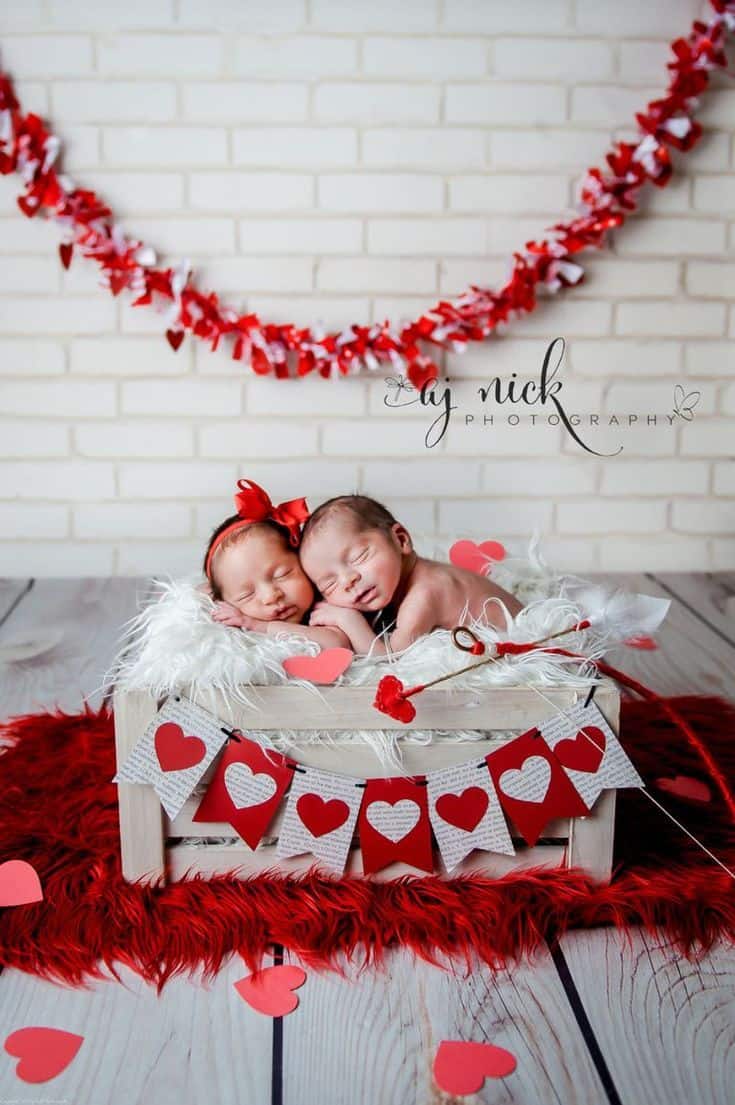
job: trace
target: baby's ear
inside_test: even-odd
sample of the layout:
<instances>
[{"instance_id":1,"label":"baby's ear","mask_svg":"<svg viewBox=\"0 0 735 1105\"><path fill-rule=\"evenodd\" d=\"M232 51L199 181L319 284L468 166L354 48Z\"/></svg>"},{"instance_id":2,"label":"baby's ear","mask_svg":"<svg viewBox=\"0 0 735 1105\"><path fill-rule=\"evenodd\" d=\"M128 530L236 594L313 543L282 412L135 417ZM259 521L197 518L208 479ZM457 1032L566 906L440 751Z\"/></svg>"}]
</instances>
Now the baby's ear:
<instances>
[{"instance_id":1,"label":"baby's ear","mask_svg":"<svg viewBox=\"0 0 735 1105\"><path fill-rule=\"evenodd\" d=\"M391 526L391 530L402 552L406 553L413 551L413 545L411 536L407 529L400 523L395 523Z\"/></svg>"}]
</instances>

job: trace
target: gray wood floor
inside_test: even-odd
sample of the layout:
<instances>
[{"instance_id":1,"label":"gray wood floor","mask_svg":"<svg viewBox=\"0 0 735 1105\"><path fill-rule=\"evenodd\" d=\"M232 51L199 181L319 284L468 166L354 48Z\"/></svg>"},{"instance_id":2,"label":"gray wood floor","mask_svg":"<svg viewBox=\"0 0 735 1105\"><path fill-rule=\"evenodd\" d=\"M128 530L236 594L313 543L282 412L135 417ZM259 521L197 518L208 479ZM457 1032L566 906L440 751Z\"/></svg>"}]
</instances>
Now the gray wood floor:
<instances>
[{"instance_id":1,"label":"gray wood floor","mask_svg":"<svg viewBox=\"0 0 735 1105\"><path fill-rule=\"evenodd\" d=\"M381 972L344 964L344 976L309 971L297 1011L280 1021L259 1016L241 1001L231 984L247 971L236 959L207 987L199 977L175 979L161 995L127 970L121 983L101 980L85 990L60 987L11 969L0 974L0 1044L13 1029L31 1024L55 1026L85 1035L84 1045L66 1072L40 1087L17 1080L13 1061L0 1049L0 1103L52 1101L80 1105L241 1105L422 1105L453 1100L436 1089L431 1074L433 1054L443 1037L489 1041L512 1050L519 1062L515 1074L486 1085L472 1100L507 1105L616 1105L731 1105L735 1083L735 950L722 945L696 963L679 957L660 934L603 930L567 935L558 946L494 973L479 965L434 967L395 953ZM97 706L105 694L105 677L123 626L147 591L147 580L0 581L0 714L7 716L57 706L76 711L85 697ZM735 574L609 576L636 590L669 596L675 601L656 652L619 649L610 661L663 693L717 693L735 700Z\"/></svg>"}]
</instances>

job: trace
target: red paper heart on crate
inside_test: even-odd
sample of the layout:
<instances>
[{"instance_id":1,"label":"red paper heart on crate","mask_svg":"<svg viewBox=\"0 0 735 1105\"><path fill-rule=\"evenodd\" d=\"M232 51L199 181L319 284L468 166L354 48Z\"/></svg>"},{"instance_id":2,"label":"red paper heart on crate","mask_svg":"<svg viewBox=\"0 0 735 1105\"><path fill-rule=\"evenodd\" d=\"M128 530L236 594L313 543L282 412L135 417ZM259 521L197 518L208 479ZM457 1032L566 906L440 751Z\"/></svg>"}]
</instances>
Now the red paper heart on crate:
<instances>
[{"instance_id":1,"label":"red paper heart on crate","mask_svg":"<svg viewBox=\"0 0 735 1105\"><path fill-rule=\"evenodd\" d=\"M10 860L0 864L0 907L8 907L34 903L43 900L44 895L39 877L32 865L22 860Z\"/></svg>"},{"instance_id":2,"label":"red paper heart on crate","mask_svg":"<svg viewBox=\"0 0 735 1105\"><path fill-rule=\"evenodd\" d=\"M240 996L255 1010L266 1015L274 1017L284 1016L295 1010L299 1003L299 997L292 992L303 985L307 977L303 968L293 965L275 965L260 970L234 983L234 987Z\"/></svg>"},{"instance_id":3,"label":"red paper heart on crate","mask_svg":"<svg viewBox=\"0 0 735 1105\"><path fill-rule=\"evenodd\" d=\"M336 798L326 800L319 795L310 793L301 796L296 803L297 812L303 824L313 837L321 837L337 829L348 819L350 811L346 802Z\"/></svg>"},{"instance_id":4,"label":"red paper heart on crate","mask_svg":"<svg viewBox=\"0 0 735 1105\"><path fill-rule=\"evenodd\" d=\"M15 1031L6 1038L4 1046L7 1053L20 1060L16 1068L16 1076L27 1083L38 1083L47 1081L55 1077L69 1066L84 1041L84 1037L70 1032L49 1027L29 1026Z\"/></svg>"},{"instance_id":5,"label":"red paper heart on crate","mask_svg":"<svg viewBox=\"0 0 735 1105\"><path fill-rule=\"evenodd\" d=\"M564 767L573 770L594 774L598 769L603 759L606 745L605 733L596 726L586 725L583 731L579 731L575 737L562 739L553 748L554 754Z\"/></svg>"},{"instance_id":6,"label":"red paper heart on crate","mask_svg":"<svg viewBox=\"0 0 735 1105\"><path fill-rule=\"evenodd\" d=\"M207 751L205 743L197 736L186 736L180 726L173 722L166 722L159 726L156 731L154 741L155 750L162 772L168 772L188 769L201 762Z\"/></svg>"},{"instance_id":7,"label":"red paper heart on crate","mask_svg":"<svg viewBox=\"0 0 735 1105\"><path fill-rule=\"evenodd\" d=\"M318 684L331 684L346 671L352 661L354 654L350 649L337 647L323 650L317 656L297 655L284 659L282 666L290 677L305 679Z\"/></svg>"},{"instance_id":8,"label":"red paper heart on crate","mask_svg":"<svg viewBox=\"0 0 735 1105\"><path fill-rule=\"evenodd\" d=\"M440 796L435 805L436 812L443 820L457 828L469 833L475 830L486 813L489 802L489 794L480 787L468 787L460 794L444 794Z\"/></svg>"},{"instance_id":9,"label":"red paper heart on crate","mask_svg":"<svg viewBox=\"0 0 735 1105\"><path fill-rule=\"evenodd\" d=\"M517 1065L515 1057L506 1049L487 1043L444 1040L440 1043L434 1062L434 1078L440 1089L447 1093L457 1095L469 1095L480 1091L486 1078L503 1078L513 1073Z\"/></svg>"},{"instance_id":10,"label":"red paper heart on crate","mask_svg":"<svg viewBox=\"0 0 735 1105\"><path fill-rule=\"evenodd\" d=\"M485 575L487 571L489 561L499 561L505 559L506 551L503 545L496 541L487 541L480 544L465 539L454 543L449 550L449 558L451 563L458 567L480 574Z\"/></svg>"}]
</instances>

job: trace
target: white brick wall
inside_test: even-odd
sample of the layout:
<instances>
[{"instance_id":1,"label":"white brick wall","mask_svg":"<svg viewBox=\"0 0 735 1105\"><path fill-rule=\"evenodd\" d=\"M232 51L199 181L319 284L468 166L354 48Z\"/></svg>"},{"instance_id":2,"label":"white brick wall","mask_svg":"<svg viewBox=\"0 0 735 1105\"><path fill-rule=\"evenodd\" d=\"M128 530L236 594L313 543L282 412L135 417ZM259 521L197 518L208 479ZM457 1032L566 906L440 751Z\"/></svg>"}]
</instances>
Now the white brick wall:
<instances>
[{"instance_id":1,"label":"white brick wall","mask_svg":"<svg viewBox=\"0 0 735 1105\"><path fill-rule=\"evenodd\" d=\"M458 409L442 442L427 451L423 435L440 410L387 409L383 377L276 382L189 338L175 354L164 339L162 318L99 289L97 270L76 258L69 273L58 264L56 227L19 214L17 178L0 177L0 575L185 572L198 566L208 532L230 510L235 479L252 475L277 499L305 493L313 503L342 490L360 490L380 498L415 531L422 550L443 555L456 537L501 538L516 552L539 527L549 562L569 570L732 570L735 565L735 93L718 73L699 114L707 134L691 154L673 154L677 173L668 189L652 191L604 253L585 256L586 281L484 344L439 360ZM573 209L583 170L602 161L613 137L633 137L633 113L663 90L669 42L709 9L701 0L620 0L614 11L602 0L402 0L249 0L129 0L122 6L79 0L11 0L0 9L0 48L26 108L48 116L64 144L64 170L110 202L126 230L152 245L166 264L189 257L204 287L268 320L339 327L389 318L398 323L473 283L493 287L505 280L511 253ZM545 408L479 404L477 388L493 379L536 380L548 343L564 335L563 406L581 417L576 432L602 456L581 449ZM671 415L676 384L701 394L691 423ZM593 432L587 419L595 412L621 421ZM626 418L657 414L656 430Z\"/></svg>"}]
</instances>

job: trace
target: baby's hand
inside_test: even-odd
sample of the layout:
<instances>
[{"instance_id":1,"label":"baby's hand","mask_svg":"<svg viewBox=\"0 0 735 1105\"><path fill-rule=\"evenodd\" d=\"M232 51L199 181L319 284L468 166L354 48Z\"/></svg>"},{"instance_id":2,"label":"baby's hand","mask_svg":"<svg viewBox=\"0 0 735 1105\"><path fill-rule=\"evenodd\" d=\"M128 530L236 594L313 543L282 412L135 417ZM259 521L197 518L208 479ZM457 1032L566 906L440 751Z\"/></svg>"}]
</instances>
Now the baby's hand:
<instances>
[{"instance_id":1,"label":"baby's hand","mask_svg":"<svg viewBox=\"0 0 735 1105\"><path fill-rule=\"evenodd\" d=\"M350 629L354 630L356 626L364 626L365 620L361 612L348 608L338 607L323 601L319 601L314 606L309 619L309 624L317 626L338 627L350 637Z\"/></svg>"},{"instance_id":2,"label":"baby's hand","mask_svg":"<svg viewBox=\"0 0 735 1105\"><path fill-rule=\"evenodd\" d=\"M214 620L222 623L228 626L240 628L250 628L247 624L251 619L232 604L222 601L217 601L212 616Z\"/></svg>"}]
</instances>

